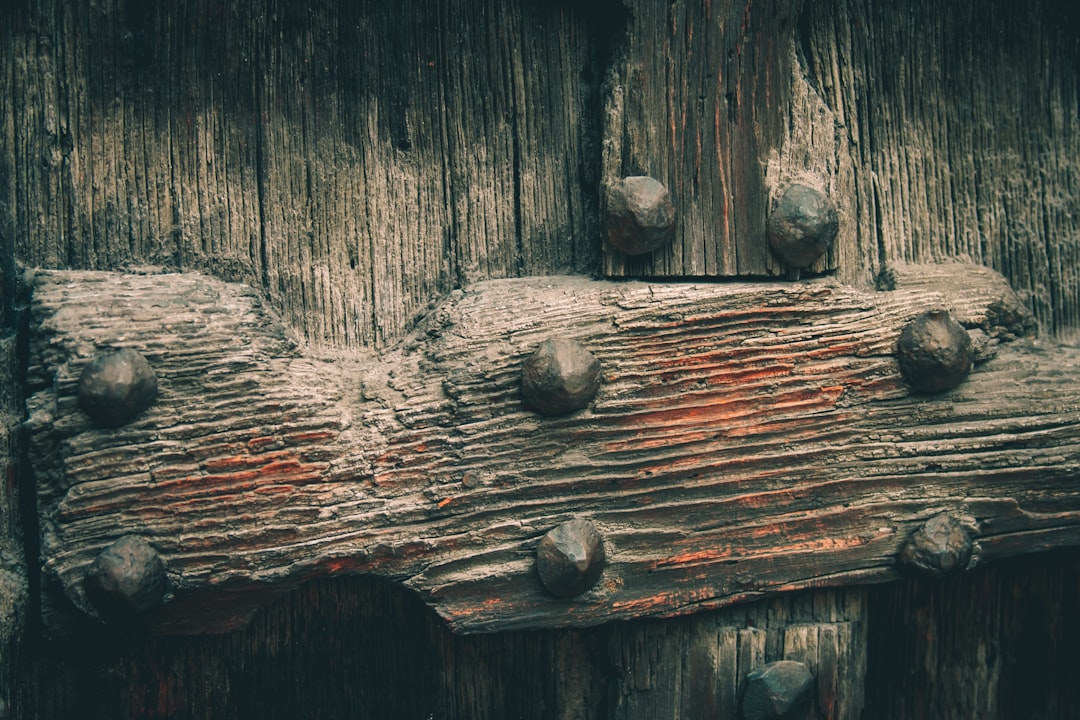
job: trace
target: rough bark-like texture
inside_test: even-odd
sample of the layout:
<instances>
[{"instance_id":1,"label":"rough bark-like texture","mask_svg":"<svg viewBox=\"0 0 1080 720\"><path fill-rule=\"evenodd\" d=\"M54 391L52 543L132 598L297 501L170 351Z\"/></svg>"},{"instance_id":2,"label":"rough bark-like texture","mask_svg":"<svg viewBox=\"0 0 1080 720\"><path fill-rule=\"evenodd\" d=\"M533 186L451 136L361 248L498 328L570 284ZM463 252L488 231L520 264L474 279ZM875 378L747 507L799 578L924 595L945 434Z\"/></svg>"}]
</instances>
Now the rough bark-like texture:
<instances>
[{"instance_id":1,"label":"rough bark-like texture","mask_svg":"<svg viewBox=\"0 0 1080 720\"><path fill-rule=\"evenodd\" d=\"M402 352L361 362L302 356L247 289L195 275L148 276L41 272L34 297L29 402L32 453L39 485L45 567L76 605L89 610L82 581L97 552L124 534L137 534L158 548L177 596L148 621L165 632L207 632L233 627L268 596L312 576L374 571L418 590L453 627L464 631L587 624L689 612L792 589L893 578L895 554L910 532L931 516L947 511L959 516L978 541L976 562L1080 542L1080 499L1074 481L1080 459L1076 421L1075 350L1032 342L998 345L1026 330L1025 318L993 311L1016 303L1001 277L981 268L937 265L939 291L902 289L874 294L854 291L831 281L768 285L615 284L570 278L486 282L453 296ZM913 315L942 306L981 337L983 365L956 391L937 397L912 397L900 378L893 353L899 331ZM76 407L75 381L94 351L120 345L138 349L153 363L161 388L158 405L119 430L98 428ZM600 359L604 382L592 407L565 418L543 418L526 408L519 393L522 360L548 336L575 337ZM552 599L536 579L531 555L541 535L572 516L590 519L604 536L608 566L596 587L571 602Z\"/></svg>"},{"instance_id":2,"label":"rough bark-like texture","mask_svg":"<svg viewBox=\"0 0 1080 720\"><path fill-rule=\"evenodd\" d=\"M588 109L598 84L583 79L595 64L594 43L579 12L545 3L481 0L378 2L247 0L187 0L177 3L34 1L3 3L0 169L0 207L19 239L21 258L30 266L114 269L149 264L201 269L257 287L293 328L314 342L340 346L382 345L397 340L428 306L466 279L590 271L597 260L598 113Z\"/></svg>"}]
</instances>

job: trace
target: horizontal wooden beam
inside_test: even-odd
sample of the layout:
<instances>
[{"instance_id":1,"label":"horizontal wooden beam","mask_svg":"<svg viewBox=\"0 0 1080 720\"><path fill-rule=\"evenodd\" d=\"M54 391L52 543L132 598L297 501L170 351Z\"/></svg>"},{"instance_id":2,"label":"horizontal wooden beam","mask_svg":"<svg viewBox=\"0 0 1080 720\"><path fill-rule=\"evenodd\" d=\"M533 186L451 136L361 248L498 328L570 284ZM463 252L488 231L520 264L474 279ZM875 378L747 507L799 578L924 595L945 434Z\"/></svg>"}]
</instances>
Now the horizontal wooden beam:
<instances>
[{"instance_id":1,"label":"horizontal wooden beam","mask_svg":"<svg viewBox=\"0 0 1080 720\"><path fill-rule=\"evenodd\" d=\"M1000 276L978 267L946 265L895 269L887 292L862 291L824 280L794 283L697 284L593 281L572 276L483 282L457 291L420 323L406 343L384 355L336 354L298 345L249 288L193 274L153 275L53 271L37 273L33 303L28 407L31 455L38 484L44 567L76 608L103 615L86 576L103 572L99 555L123 536L136 536L156 550L166 573L164 603L140 619L162 632L201 633L233 629L269 598L314 577L374 573L413 587L457 632L588 625L619 619L674 615L795 589L883 581L898 576L897 555L909 536L935 516L949 515L973 541L969 564L1080 542L1080 383L1075 382L1080 350L1031 339L1031 321ZM963 385L937 396L912 395L901 377L893 354L900 331L916 314L945 307L971 332L977 365ZM520 373L525 358L550 337L575 338L601 362L601 386L590 406L563 417L539 415L522 402ZM156 404L119 428L102 426L79 408L78 378L93 357L115 348L133 348L147 358L159 379ZM606 563L596 584L576 597L559 598L545 588L535 568L535 548L546 532L575 517L589 521L601 535Z\"/></svg>"}]
</instances>

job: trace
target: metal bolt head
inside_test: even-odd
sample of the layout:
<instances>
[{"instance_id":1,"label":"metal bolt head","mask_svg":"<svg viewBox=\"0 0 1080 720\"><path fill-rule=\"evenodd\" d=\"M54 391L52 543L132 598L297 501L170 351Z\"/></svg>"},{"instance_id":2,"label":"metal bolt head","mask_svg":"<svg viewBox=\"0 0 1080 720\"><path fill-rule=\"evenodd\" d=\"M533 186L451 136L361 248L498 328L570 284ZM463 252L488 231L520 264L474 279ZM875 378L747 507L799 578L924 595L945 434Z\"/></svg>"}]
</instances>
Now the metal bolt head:
<instances>
[{"instance_id":1,"label":"metal bolt head","mask_svg":"<svg viewBox=\"0 0 1080 720\"><path fill-rule=\"evenodd\" d=\"M973 541L967 529L955 518L947 514L942 514L930 519L921 527L912 533L901 548L898 559L904 565L926 575L940 577L967 568L973 551Z\"/></svg>"},{"instance_id":2,"label":"metal bolt head","mask_svg":"<svg viewBox=\"0 0 1080 720\"><path fill-rule=\"evenodd\" d=\"M156 374L147 360L137 351L127 348L96 356L84 369L78 382L78 395L80 407L97 422L103 425L113 427L124 424L151 406L156 401L158 389Z\"/></svg>"},{"instance_id":3,"label":"metal bolt head","mask_svg":"<svg viewBox=\"0 0 1080 720\"><path fill-rule=\"evenodd\" d=\"M807 665L801 662L782 660L767 664L747 674L741 706L742 720L802 720L808 711L813 698L814 678Z\"/></svg>"},{"instance_id":4,"label":"metal bolt head","mask_svg":"<svg viewBox=\"0 0 1080 720\"><path fill-rule=\"evenodd\" d=\"M776 204L767 220L767 234L770 247L775 255L788 266L801 269L809 267L830 248L838 232L838 218L835 205L825 194L813 188L799 184L793 184L786 189Z\"/></svg>"},{"instance_id":5,"label":"metal bolt head","mask_svg":"<svg viewBox=\"0 0 1080 720\"><path fill-rule=\"evenodd\" d=\"M897 357L901 372L908 384L915 392L929 394L946 391L959 385L969 374L972 366L972 345L969 333L944 310L936 310L919 315L902 330L897 346Z\"/></svg>"},{"instance_id":6,"label":"metal bolt head","mask_svg":"<svg viewBox=\"0 0 1080 720\"><path fill-rule=\"evenodd\" d=\"M587 520L575 519L558 526L547 533L540 541L537 548L537 568L542 582L549 592L559 597L568 598L578 595L592 587L600 577L605 560L605 554L601 537L595 527Z\"/></svg>"},{"instance_id":7,"label":"metal bolt head","mask_svg":"<svg viewBox=\"0 0 1080 720\"><path fill-rule=\"evenodd\" d=\"M648 176L629 176L609 186L606 195L607 216L606 221L606 236L608 244L625 254L633 256L649 253L669 243L674 236L676 210L670 194L663 184Z\"/></svg>"},{"instance_id":8,"label":"metal bolt head","mask_svg":"<svg viewBox=\"0 0 1080 720\"><path fill-rule=\"evenodd\" d=\"M103 616L113 618L129 618L146 612L162 604L167 590L167 579L164 565L155 549L140 537L124 536L104 549L97 557L85 579L85 585L88 596Z\"/></svg>"},{"instance_id":9,"label":"metal bolt head","mask_svg":"<svg viewBox=\"0 0 1080 720\"><path fill-rule=\"evenodd\" d=\"M543 415L555 416L568 414L586 406L596 394L600 384L600 363L584 346L573 340L561 338L553 338L544 341L532 355L525 360L522 371L522 393L527 403Z\"/></svg>"}]
</instances>

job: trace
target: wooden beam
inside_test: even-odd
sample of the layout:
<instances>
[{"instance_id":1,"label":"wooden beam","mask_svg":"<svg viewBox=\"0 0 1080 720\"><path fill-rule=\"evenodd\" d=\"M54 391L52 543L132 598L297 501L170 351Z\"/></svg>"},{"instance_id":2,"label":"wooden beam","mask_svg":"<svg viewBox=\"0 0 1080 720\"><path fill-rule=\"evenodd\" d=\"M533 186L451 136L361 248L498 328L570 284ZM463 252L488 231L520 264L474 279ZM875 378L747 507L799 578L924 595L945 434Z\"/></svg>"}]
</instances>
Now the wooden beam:
<instances>
[{"instance_id":1,"label":"wooden beam","mask_svg":"<svg viewBox=\"0 0 1080 720\"><path fill-rule=\"evenodd\" d=\"M1026 338L1032 324L1000 275L970 265L897 268L892 292L866 292L826 280L784 284L611 283L568 276L489 281L456 292L427 318L405 344L382 356L319 354L296 344L250 289L197 275L129 275L89 272L40 272L35 283L28 404L31 454L38 483L44 567L78 608L96 614L83 581L101 550L125 535L139 536L159 551L169 577L168 601L143 620L164 632L201 633L236 628L265 599L315 577L365 572L388 577L416 590L456 631L471 632L512 628L590 625L617 619L675 615L796 589L882 581L898 577L895 556L909 535L934 516L951 513L975 540L970 564L1080 542L1079 350ZM971 331L979 364L961 387L937 396L912 396L899 375L893 352L900 330L913 316L944 307ZM552 336L576 338L601 361L603 382L591 406L566 417L543 417L522 404L519 387L522 362L541 341ZM153 407L120 429L99 427L78 407L77 380L96 352L130 346L146 356L158 375L159 399ZM534 570L534 550L542 535L572 517L590 520L602 535L608 563L594 588L569 601L547 594Z\"/></svg>"}]
</instances>

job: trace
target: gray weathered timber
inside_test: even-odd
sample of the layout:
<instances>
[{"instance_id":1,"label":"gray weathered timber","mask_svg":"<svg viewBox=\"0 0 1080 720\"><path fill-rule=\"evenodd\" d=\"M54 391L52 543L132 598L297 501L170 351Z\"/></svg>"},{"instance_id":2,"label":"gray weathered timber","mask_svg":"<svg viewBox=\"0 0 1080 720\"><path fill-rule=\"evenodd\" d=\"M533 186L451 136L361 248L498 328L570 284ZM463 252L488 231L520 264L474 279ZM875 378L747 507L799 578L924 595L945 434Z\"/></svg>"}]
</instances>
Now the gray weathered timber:
<instances>
[{"instance_id":1,"label":"gray weathered timber","mask_svg":"<svg viewBox=\"0 0 1080 720\"><path fill-rule=\"evenodd\" d=\"M894 579L896 554L909 534L932 516L948 511L970 525L977 547L972 563L1080 542L1080 434L1077 429L1076 349L1023 339L1031 319L994 312L1017 304L1001 277L979 267L935 266L939 288L866 293L829 281L782 284L683 284L611 283L561 277L483 282L454 294L400 350L381 357L305 356L249 289L200 276L41 272L35 285L28 421L42 516L44 565L76 605L88 610L82 580L98 551L124 534L140 535L161 553L177 597L148 621L165 632L204 632L235 627L265 597L320 574L375 573L411 586L458 631L594 624L616 619L674 615L800 588ZM900 330L912 316L941 306L981 338L983 362L958 389L935 397L911 396L892 357ZM149 359L160 379L159 403L119 430L98 429L77 409L76 378L95 352L113 346L135 347ZM600 359L604 380L592 406L566 418L545 418L529 410L520 396L520 364L551 334L576 338ZM595 587L572 601L557 601L544 592L532 566L536 542L553 527L576 516L592 521L604 538L607 565Z\"/></svg>"},{"instance_id":2,"label":"gray weathered timber","mask_svg":"<svg viewBox=\"0 0 1080 720\"><path fill-rule=\"evenodd\" d=\"M766 248L766 218L787 184L799 181L824 190L839 209L839 234L832 251L812 269L833 270L847 282L866 284L893 263L926 263L952 257L978 262L1003 272L1048 333L1072 337L1080 325L1080 198L1077 188L1080 109L1075 69L1080 63L1080 47L1075 42L1080 17L1068 2L938 4L929 0L906 3L855 0L797 3L670 3L630 0L628 21L605 86L603 179L610 182L628 174L649 174L666 184L675 198L679 223L673 245L641 259L604 251L604 273L614 276L756 276L780 274L784 269Z\"/></svg>"},{"instance_id":3,"label":"gray weathered timber","mask_svg":"<svg viewBox=\"0 0 1080 720\"><path fill-rule=\"evenodd\" d=\"M12 220L21 259L31 266L114 269L151 265L200 270L257 287L291 327L312 342L345 347L382 346L400 339L429 305L466 280L593 270L599 258L597 113L587 107L597 90L582 79L595 61L595 46L580 12L536 2L403 0L388 13L382 3L368 1L190 0L166 4L52 1L3 3L0 13L0 213Z\"/></svg>"},{"instance_id":4,"label":"gray weathered timber","mask_svg":"<svg viewBox=\"0 0 1080 720\"><path fill-rule=\"evenodd\" d=\"M800 181L826 190L839 209L839 235L830 255L815 267L863 285L891 264L961 258L991 266L1006 276L1049 335L1068 338L1080 327L1078 174L1077 15L1067 2L884 3L879 0L753 3L633 2L604 4L593 16L569 3L405 0L390 11L371 1L191 0L162 4L20 0L0 6L0 224L30 266L109 270L151 265L203 271L258 287L291 328L312 342L339 347L385 347L402 338L422 313L460 283L507 276L592 272L601 260L599 197L603 180L652 173L672 190L678 206L678 234L672 246L644 260L605 255L603 271L618 276L762 276L783 271L767 250L766 217L785 185Z\"/></svg>"}]
</instances>

